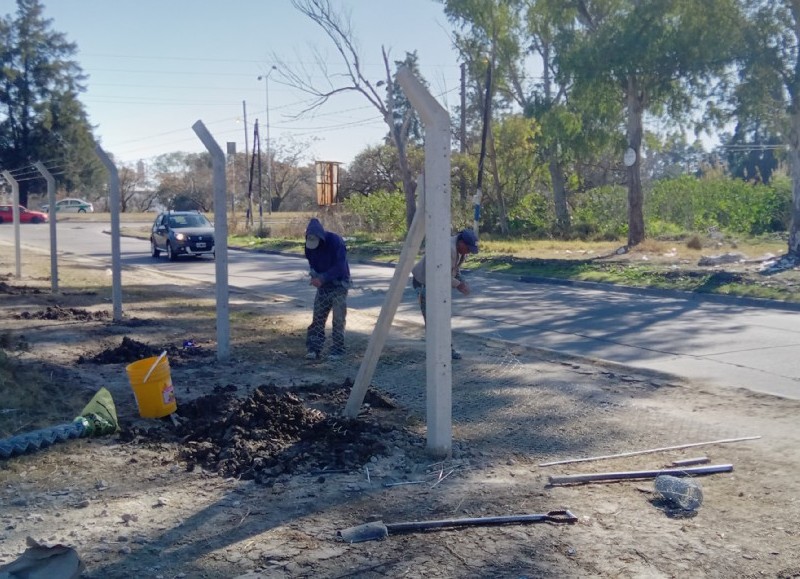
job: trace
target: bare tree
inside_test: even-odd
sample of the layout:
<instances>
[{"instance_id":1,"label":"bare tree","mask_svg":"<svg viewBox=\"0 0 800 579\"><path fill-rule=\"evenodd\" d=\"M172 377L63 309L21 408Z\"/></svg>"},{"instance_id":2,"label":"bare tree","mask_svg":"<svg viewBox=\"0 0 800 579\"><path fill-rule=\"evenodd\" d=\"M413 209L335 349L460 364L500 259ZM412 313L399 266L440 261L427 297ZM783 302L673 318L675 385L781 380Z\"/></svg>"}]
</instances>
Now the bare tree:
<instances>
[{"instance_id":1,"label":"bare tree","mask_svg":"<svg viewBox=\"0 0 800 579\"><path fill-rule=\"evenodd\" d=\"M345 66L346 72L342 74L329 74L327 58L315 51L316 66L328 80L329 86L323 89L313 83L310 75L303 70L290 68L279 56L275 55L279 73L287 84L312 96L311 104L299 114L303 115L317 109L333 97L339 94L354 92L361 94L381 115L388 127L391 138L398 152L398 159L406 203L406 221L409 226L414 216L416 182L409 167L407 152L409 129L413 116L413 110L406 110L400 119L396 117L394 77L391 71L388 51L382 46L382 57L385 69L385 79L373 83L366 77L362 68L362 62L352 30L349 15L341 15L333 9L329 0L292 0L293 6L318 25L333 43ZM385 99L379 95L378 89L385 84Z\"/></svg>"},{"instance_id":2,"label":"bare tree","mask_svg":"<svg viewBox=\"0 0 800 579\"><path fill-rule=\"evenodd\" d=\"M272 202L272 211L276 212L280 210L288 198L300 195L309 189L314 190L315 182L315 172L307 167L300 166L309 147L309 141L295 141L291 140L287 143L283 143L274 147L272 153L272 188L270 197Z\"/></svg>"}]
</instances>

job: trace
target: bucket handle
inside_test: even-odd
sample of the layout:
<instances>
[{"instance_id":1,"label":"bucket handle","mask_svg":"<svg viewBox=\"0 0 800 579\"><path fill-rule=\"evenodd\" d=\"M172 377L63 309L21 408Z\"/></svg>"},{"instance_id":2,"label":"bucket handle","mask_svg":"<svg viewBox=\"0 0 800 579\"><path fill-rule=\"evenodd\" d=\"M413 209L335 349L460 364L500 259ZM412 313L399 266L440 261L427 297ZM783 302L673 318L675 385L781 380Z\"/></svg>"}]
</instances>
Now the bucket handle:
<instances>
[{"instance_id":1,"label":"bucket handle","mask_svg":"<svg viewBox=\"0 0 800 579\"><path fill-rule=\"evenodd\" d=\"M158 357L152 365L144 377L142 383L146 383L150 376L162 359L166 356L167 352L165 349Z\"/></svg>"}]
</instances>

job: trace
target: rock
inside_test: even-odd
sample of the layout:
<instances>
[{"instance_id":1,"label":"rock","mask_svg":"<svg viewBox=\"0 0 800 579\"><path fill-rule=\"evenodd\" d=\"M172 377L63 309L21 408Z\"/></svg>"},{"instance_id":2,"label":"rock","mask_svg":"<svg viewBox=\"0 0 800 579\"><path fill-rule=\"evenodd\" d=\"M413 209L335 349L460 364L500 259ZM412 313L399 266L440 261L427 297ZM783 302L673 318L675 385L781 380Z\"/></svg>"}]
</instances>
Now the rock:
<instances>
[{"instance_id":1,"label":"rock","mask_svg":"<svg viewBox=\"0 0 800 579\"><path fill-rule=\"evenodd\" d=\"M713 256L702 256L697 264L700 266L710 266L734 263L738 263L746 259L744 255L739 253L725 253L725 254Z\"/></svg>"}]
</instances>

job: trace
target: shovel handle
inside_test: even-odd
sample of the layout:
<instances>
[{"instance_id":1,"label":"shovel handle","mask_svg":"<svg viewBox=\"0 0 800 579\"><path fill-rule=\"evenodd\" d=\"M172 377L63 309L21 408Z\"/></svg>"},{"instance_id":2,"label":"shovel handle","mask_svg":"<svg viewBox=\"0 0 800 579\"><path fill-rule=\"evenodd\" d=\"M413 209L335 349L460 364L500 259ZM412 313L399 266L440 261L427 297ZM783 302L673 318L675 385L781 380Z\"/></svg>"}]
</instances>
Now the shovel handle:
<instances>
[{"instance_id":1,"label":"shovel handle","mask_svg":"<svg viewBox=\"0 0 800 579\"><path fill-rule=\"evenodd\" d=\"M419 530L448 527L492 525L498 525L512 523L548 522L561 524L566 523L574 523L578 520L576 516L568 510L556 510L543 514L534 514L473 518L449 519L443 520L391 523L385 524L388 532L407 532Z\"/></svg>"},{"instance_id":2,"label":"shovel handle","mask_svg":"<svg viewBox=\"0 0 800 579\"><path fill-rule=\"evenodd\" d=\"M547 522L560 523L567 523L571 524L577 522L578 518L570 511L567 509L562 510L556 510L548 512L545 516Z\"/></svg>"}]
</instances>

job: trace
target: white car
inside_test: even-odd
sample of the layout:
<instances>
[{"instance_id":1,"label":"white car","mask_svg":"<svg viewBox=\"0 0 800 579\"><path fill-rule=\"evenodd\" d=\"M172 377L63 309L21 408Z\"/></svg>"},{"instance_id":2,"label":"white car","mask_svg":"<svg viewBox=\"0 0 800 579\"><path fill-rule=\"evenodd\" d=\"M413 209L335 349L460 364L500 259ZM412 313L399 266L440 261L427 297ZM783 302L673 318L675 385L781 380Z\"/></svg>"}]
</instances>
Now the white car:
<instances>
[{"instance_id":1,"label":"white car","mask_svg":"<svg viewBox=\"0 0 800 579\"><path fill-rule=\"evenodd\" d=\"M66 198L56 202L55 206L56 212L93 213L94 209L92 203L90 203L81 199L73 198ZM49 204L41 205L41 210L46 212L49 211Z\"/></svg>"}]
</instances>

